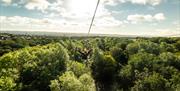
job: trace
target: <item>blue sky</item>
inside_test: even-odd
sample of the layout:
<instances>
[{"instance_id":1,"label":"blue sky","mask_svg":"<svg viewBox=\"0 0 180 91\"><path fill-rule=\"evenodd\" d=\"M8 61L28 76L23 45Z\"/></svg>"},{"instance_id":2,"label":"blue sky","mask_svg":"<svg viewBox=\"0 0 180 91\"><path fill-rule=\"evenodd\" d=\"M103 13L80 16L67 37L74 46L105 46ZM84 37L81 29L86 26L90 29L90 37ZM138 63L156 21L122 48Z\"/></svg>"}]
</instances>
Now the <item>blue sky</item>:
<instances>
[{"instance_id":1,"label":"blue sky","mask_svg":"<svg viewBox=\"0 0 180 91\"><path fill-rule=\"evenodd\" d=\"M92 33L114 34L131 35L151 35L164 36L169 35L180 34L180 0L101 0L91 32ZM59 32L64 32L83 33L87 33L89 26L97 0L0 0L0 31L6 31L10 30L13 31L38 31Z\"/></svg>"}]
</instances>

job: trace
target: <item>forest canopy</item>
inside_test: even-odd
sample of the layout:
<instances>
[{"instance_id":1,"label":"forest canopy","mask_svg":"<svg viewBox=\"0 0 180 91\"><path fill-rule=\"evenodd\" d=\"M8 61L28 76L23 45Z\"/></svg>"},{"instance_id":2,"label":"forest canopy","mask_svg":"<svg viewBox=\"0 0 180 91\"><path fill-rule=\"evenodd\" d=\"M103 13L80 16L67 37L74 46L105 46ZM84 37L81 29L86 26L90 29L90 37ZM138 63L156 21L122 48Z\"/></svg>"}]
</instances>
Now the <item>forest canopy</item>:
<instances>
[{"instance_id":1,"label":"forest canopy","mask_svg":"<svg viewBox=\"0 0 180 91\"><path fill-rule=\"evenodd\" d=\"M104 37L61 37L39 36L18 35L6 34L1 34L0 43L0 91L180 91L180 38L165 38L161 37L147 38L126 38Z\"/></svg>"}]
</instances>

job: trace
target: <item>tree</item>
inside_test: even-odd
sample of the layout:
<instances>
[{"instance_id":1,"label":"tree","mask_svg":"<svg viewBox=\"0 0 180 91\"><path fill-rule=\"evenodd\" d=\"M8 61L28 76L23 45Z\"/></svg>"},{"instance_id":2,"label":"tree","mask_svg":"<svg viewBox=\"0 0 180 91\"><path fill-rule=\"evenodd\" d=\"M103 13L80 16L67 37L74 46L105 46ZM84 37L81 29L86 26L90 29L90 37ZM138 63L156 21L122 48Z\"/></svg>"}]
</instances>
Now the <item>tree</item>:
<instances>
[{"instance_id":1,"label":"tree","mask_svg":"<svg viewBox=\"0 0 180 91\"><path fill-rule=\"evenodd\" d=\"M49 89L48 86L50 84L50 80L55 79L57 75L62 74L66 69L66 64L69 60L69 57L65 49L59 44L48 44L48 45L41 47L37 47L30 49L26 52L25 51L21 54L27 54L23 56L21 56L22 60L24 59L26 63L23 64L23 69L21 75L21 80L26 87L27 88L22 88L25 90L29 90L36 89L46 91ZM31 60L27 59L30 57ZM44 80L45 79L47 80Z\"/></svg>"},{"instance_id":2,"label":"tree","mask_svg":"<svg viewBox=\"0 0 180 91\"><path fill-rule=\"evenodd\" d=\"M159 56L160 60L164 65L168 66L172 66L179 70L180 70L180 60L177 56L170 52L163 52L165 53L161 53Z\"/></svg>"},{"instance_id":3,"label":"tree","mask_svg":"<svg viewBox=\"0 0 180 91\"><path fill-rule=\"evenodd\" d=\"M175 52L176 50L175 51L175 46L170 44L164 43L166 42L161 42L159 46L160 46L160 50L161 54L163 52Z\"/></svg>"},{"instance_id":4,"label":"tree","mask_svg":"<svg viewBox=\"0 0 180 91\"><path fill-rule=\"evenodd\" d=\"M126 91L130 90L130 87L134 85L133 82L134 84L135 77L135 73L133 67L131 65L128 65L124 66L119 70L118 75L116 79L117 83L118 83L118 87Z\"/></svg>"},{"instance_id":5,"label":"tree","mask_svg":"<svg viewBox=\"0 0 180 91\"><path fill-rule=\"evenodd\" d=\"M84 74L80 76L79 79L79 80L83 85L82 89L84 89L81 91L96 91L95 83L93 78L89 75L88 74Z\"/></svg>"},{"instance_id":6,"label":"tree","mask_svg":"<svg viewBox=\"0 0 180 91\"><path fill-rule=\"evenodd\" d=\"M131 56L129 62L128 60L128 64L132 66L134 70L135 69L141 71L143 71L144 68L152 69L153 67L154 59L155 61L156 57L155 55L144 52L140 53L142 52L138 53L134 55Z\"/></svg>"},{"instance_id":7,"label":"tree","mask_svg":"<svg viewBox=\"0 0 180 91\"><path fill-rule=\"evenodd\" d=\"M72 71L75 75L75 76L79 77L84 74L86 73L90 73L90 69L87 67L86 66L86 65L75 61L71 61L67 63L67 71Z\"/></svg>"},{"instance_id":8,"label":"tree","mask_svg":"<svg viewBox=\"0 0 180 91\"><path fill-rule=\"evenodd\" d=\"M9 77L7 77L1 76L0 81L0 91L14 91L16 89L14 89L17 84L15 82L13 78Z\"/></svg>"},{"instance_id":9,"label":"tree","mask_svg":"<svg viewBox=\"0 0 180 91\"><path fill-rule=\"evenodd\" d=\"M51 91L95 91L95 86L94 81L88 74L84 74L82 75L78 78L76 77L72 71L68 71L66 72L61 76L57 79L59 80L52 80L51 82L51 86L50 84Z\"/></svg>"},{"instance_id":10,"label":"tree","mask_svg":"<svg viewBox=\"0 0 180 91\"><path fill-rule=\"evenodd\" d=\"M22 90L27 90L25 91L32 90L41 90L45 91L49 89L50 88L47 88L50 82L50 80L54 79L57 75L62 74L66 69L66 64L69 59L68 55L65 49L59 44L49 44L45 46L40 46L25 48L21 50L13 52L12 52L1 57L0 58L0 76L5 78L9 78L8 77L12 79L12 82L20 82L24 85L23 86Z\"/></svg>"},{"instance_id":11,"label":"tree","mask_svg":"<svg viewBox=\"0 0 180 91\"><path fill-rule=\"evenodd\" d=\"M73 73L74 72L67 72L65 73L61 76L60 76L58 80L55 80L51 81L51 84L53 85L50 85L51 91L80 91L82 87L82 84L78 79Z\"/></svg>"},{"instance_id":12,"label":"tree","mask_svg":"<svg viewBox=\"0 0 180 91\"><path fill-rule=\"evenodd\" d=\"M126 49L130 56L131 55L136 54L138 52L139 48L138 44L136 43L131 43L127 45Z\"/></svg>"},{"instance_id":13,"label":"tree","mask_svg":"<svg viewBox=\"0 0 180 91\"><path fill-rule=\"evenodd\" d=\"M111 55L103 55L102 53L98 52L98 50L96 49L94 54L92 66L91 69L92 67L92 73L96 82L101 89L102 91L110 89L110 87L114 80L114 78L117 72L117 64L116 62Z\"/></svg>"},{"instance_id":14,"label":"tree","mask_svg":"<svg viewBox=\"0 0 180 91\"><path fill-rule=\"evenodd\" d=\"M134 43L127 44L129 45L126 47L127 52L131 55L135 54L139 52L145 52L157 55L159 54L160 49L158 45L158 44L152 42L147 40L137 40L139 41L135 41Z\"/></svg>"},{"instance_id":15,"label":"tree","mask_svg":"<svg viewBox=\"0 0 180 91\"><path fill-rule=\"evenodd\" d=\"M174 45L177 50L180 51L180 40L178 41L177 41Z\"/></svg>"},{"instance_id":16,"label":"tree","mask_svg":"<svg viewBox=\"0 0 180 91\"><path fill-rule=\"evenodd\" d=\"M121 48L120 48L115 47L111 49L110 52L114 59L119 63L125 65L123 64L127 64L128 59L127 56Z\"/></svg>"},{"instance_id":17,"label":"tree","mask_svg":"<svg viewBox=\"0 0 180 91\"><path fill-rule=\"evenodd\" d=\"M180 78L180 73L179 72L177 73L172 75L172 78L170 80L172 84L172 87L174 91L178 91L180 88L180 80L179 76Z\"/></svg>"},{"instance_id":18,"label":"tree","mask_svg":"<svg viewBox=\"0 0 180 91\"><path fill-rule=\"evenodd\" d=\"M145 78L141 80L142 79L137 80L135 83L134 88L133 86L131 90L134 91L163 91L161 90L166 91L170 91L170 85L167 80L162 77L164 76L162 76L157 73L153 73L153 74L147 77L143 77Z\"/></svg>"}]
</instances>

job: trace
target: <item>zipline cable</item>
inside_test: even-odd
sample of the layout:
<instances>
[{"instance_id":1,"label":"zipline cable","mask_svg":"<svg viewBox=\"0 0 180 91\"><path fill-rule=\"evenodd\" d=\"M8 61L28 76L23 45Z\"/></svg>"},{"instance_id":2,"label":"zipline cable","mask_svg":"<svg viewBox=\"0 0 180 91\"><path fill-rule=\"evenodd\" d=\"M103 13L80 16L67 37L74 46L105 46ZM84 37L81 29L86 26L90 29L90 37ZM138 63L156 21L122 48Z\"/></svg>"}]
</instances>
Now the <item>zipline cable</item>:
<instances>
[{"instance_id":1,"label":"zipline cable","mask_svg":"<svg viewBox=\"0 0 180 91\"><path fill-rule=\"evenodd\" d=\"M92 16L92 20L88 31L88 36L89 36L93 23L93 22L95 18L96 13L100 2L100 0L98 0L94 13L93 18Z\"/></svg>"}]
</instances>

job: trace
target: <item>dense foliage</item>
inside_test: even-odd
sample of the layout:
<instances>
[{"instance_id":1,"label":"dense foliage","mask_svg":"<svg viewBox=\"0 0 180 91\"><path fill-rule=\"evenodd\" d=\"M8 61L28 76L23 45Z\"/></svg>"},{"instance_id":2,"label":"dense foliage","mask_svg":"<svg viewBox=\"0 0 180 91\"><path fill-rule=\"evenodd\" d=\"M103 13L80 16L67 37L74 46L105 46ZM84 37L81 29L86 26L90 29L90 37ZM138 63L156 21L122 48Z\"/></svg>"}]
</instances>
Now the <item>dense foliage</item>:
<instances>
[{"instance_id":1,"label":"dense foliage","mask_svg":"<svg viewBox=\"0 0 180 91\"><path fill-rule=\"evenodd\" d=\"M0 91L180 91L180 38L124 38L102 37L88 37L90 38L82 37L65 37L35 36L4 34L0 34Z\"/></svg>"}]
</instances>

